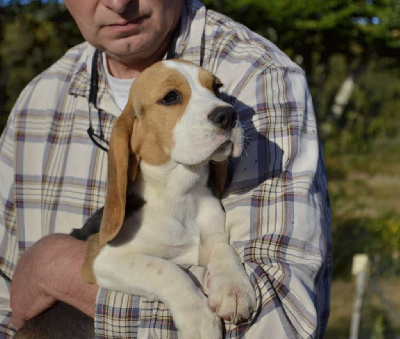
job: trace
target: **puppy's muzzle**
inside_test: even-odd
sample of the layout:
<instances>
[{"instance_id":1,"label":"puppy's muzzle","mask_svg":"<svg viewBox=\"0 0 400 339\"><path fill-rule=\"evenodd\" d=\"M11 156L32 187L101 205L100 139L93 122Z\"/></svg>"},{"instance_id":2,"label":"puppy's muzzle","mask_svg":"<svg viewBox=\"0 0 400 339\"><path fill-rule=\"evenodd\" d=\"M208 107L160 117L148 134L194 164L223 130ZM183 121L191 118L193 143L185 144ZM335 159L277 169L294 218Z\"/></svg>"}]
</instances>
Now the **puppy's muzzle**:
<instances>
[{"instance_id":1,"label":"puppy's muzzle","mask_svg":"<svg viewBox=\"0 0 400 339\"><path fill-rule=\"evenodd\" d=\"M231 107L228 106L224 107L220 107L216 108L213 112L209 114L208 119L216 126L220 128L225 131L229 131L233 129L236 125L237 119L237 114L235 110Z\"/></svg>"}]
</instances>

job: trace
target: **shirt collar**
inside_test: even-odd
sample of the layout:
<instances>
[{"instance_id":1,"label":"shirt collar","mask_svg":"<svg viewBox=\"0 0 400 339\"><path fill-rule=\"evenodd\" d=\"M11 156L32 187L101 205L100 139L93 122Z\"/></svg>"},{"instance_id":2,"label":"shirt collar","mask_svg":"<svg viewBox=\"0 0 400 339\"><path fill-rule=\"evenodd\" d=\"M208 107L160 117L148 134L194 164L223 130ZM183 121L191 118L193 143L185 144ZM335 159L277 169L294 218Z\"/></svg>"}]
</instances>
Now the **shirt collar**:
<instances>
[{"instance_id":1,"label":"shirt collar","mask_svg":"<svg viewBox=\"0 0 400 339\"><path fill-rule=\"evenodd\" d=\"M199 0L187 0L183 2L182 16L181 19L179 36L176 47L176 58L181 58L199 65L202 65L203 50L204 40L203 41L204 34L206 10L205 6Z\"/></svg>"},{"instance_id":2,"label":"shirt collar","mask_svg":"<svg viewBox=\"0 0 400 339\"><path fill-rule=\"evenodd\" d=\"M77 70L72 77L71 82L69 93L73 95L82 96L88 98L90 90L91 66L93 56L95 52L95 48L88 43L84 42L86 48L83 48L83 52L80 57L76 62L77 66ZM106 93L108 89L106 77L101 60L101 58L99 58L97 67L99 76L98 81L98 99L102 97ZM99 105L100 100L96 103Z\"/></svg>"}]
</instances>

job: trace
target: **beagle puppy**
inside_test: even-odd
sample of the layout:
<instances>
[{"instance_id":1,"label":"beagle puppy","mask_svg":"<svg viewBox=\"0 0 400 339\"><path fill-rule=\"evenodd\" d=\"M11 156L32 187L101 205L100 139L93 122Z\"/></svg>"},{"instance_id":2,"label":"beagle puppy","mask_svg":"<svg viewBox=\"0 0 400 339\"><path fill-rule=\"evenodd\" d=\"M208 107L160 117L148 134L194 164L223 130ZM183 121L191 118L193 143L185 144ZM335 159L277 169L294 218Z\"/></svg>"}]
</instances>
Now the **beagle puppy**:
<instances>
[{"instance_id":1,"label":"beagle puppy","mask_svg":"<svg viewBox=\"0 0 400 339\"><path fill-rule=\"evenodd\" d=\"M214 169L217 189L221 192L225 183L226 161L229 156L240 157L243 147L243 132L237 115L232 106L218 98L221 81L206 70L186 61L168 60L159 62L142 72L132 85L127 106L113 125L108 156L108 189L99 232L91 236L88 241L88 248L82 272L84 280L108 289L160 300L169 308L182 338L222 338L222 327L221 318L237 323L249 318L256 305L255 292L236 252L229 244L229 237L225 230L225 214L220 201L208 184L211 162ZM203 283L205 295L184 270L193 265L198 265L207 268Z\"/></svg>"},{"instance_id":2,"label":"beagle puppy","mask_svg":"<svg viewBox=\"0 0 400 339\"><path fill-rule=\"evenodd\" d=\"M84 280L109 289L161 300L168 307L183 338L218 338L222 336L221 321L217 316L236 323L249 318L256 305L254 290L239 258L229 243L229 238L225 231L225 214L219 200L207 186L210 161L221 162L231 156L240 157L243 147L243 134L236 111L217 96L221 82L211 73L189 62L168 60L157 63L144 71L132 85L127 106L115 122L112 130L108 158L108 187L100 231L89 239L88 249L83 271ZM199 265L208 268L204 283L206 297L182 269L192 265ZM135 195L144 202L142 207L125 218L126 193Z\"/></svg>"}]
</instances>

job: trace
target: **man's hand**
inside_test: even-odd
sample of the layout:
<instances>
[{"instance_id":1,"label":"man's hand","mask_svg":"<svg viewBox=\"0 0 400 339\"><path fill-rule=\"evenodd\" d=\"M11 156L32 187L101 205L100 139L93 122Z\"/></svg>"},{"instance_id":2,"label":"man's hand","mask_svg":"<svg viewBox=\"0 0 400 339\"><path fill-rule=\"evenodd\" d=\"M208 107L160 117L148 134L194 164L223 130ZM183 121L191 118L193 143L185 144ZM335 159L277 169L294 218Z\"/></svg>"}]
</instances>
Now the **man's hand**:
<instances>
[{"instance_id":1,"label":"man's hand","mask_svg":"<svg viewBox=\"0 0 400 339\"><path fill-rule=\"evenodd\" d=\"M95 303L98 287L84 282L81 277L81 270L86 250L86 243L75 239L67 235L59 234L53 234L41 239L22 255L16 268L11 285L11 307L12 311L11 322L16 329L22 327L25 322L52 306L56 301L60 300L72 305L91 317L94 316Z\"/></svg>"}]
</instances>

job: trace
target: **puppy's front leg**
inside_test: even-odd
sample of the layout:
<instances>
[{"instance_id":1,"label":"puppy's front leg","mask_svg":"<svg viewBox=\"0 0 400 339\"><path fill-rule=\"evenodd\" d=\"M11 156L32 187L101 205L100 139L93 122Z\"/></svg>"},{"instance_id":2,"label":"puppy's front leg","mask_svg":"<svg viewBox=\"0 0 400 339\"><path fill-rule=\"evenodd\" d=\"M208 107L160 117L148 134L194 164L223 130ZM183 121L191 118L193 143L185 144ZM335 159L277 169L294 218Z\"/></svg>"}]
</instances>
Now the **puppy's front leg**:
<instances>
[{"instance_id":1,"label":"puppy's front leg","mask_svg":"<svg viewBox=\"0 0 400 339\"><path fill-rule=\"evenodd\" d=\"M106 245L95 260L93 266L98 285L108 289L144 296L162 301L171 312L175 323L179 330L181 338L197 338L206 339L222 337L221 321L210 308L207 303L207 299L184 271L174 264L163 259L131 252L125 246L115 247Z\"/></svg>"},{"instance_id":2,"label":"puppy's front leg","mask_svg":"<svg viewBox=\"0 0 400 339\"><path fill-rule=\"evenodd\" d=\"M229 238L224 229L225 223L225 214L218 201L213 201L213 197L204 202L209 206L202 207L200 211L207 211L199 217L202 225L201 236L201 243L199 256L201 265L207 267L207 273L205 278L204 287L205 291L208 296L208 303L213 310L222 318L236 323L246 320L250 317L252 311L256 309L256 303L255 292L250 282L250 280L236 252L229 244Z\"/></svg>"}]
</instances>

